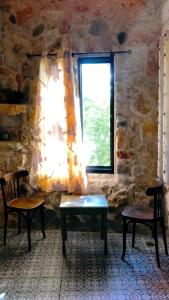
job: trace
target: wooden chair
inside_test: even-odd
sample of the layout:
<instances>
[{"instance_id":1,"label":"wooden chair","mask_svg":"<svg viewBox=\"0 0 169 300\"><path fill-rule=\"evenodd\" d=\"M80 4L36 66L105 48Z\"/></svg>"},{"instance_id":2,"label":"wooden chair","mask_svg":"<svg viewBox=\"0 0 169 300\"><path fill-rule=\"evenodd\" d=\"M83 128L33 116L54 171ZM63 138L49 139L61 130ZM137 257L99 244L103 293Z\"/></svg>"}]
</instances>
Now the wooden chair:
<instances>
[{"instance_id":1,"label":"wooden chair","mask_svg":"<svg viewBox=\"0 0 169 300\"><path fill-rule=\"evenodd\" d=\"M126 235L129 223L133 223L132 240L132 246L134 249L135 237L136 227L136 223L139 223L147 225L151 230L155 243L155 248L157 265L160 269L159 251L158 246L158 234L157 225L159 222L162 230L162 231L165 250L166 255L168 255L166 236L165 224L164 201L163 184L161 180L156 178L152 180L152 182L145 192L147 196L149 196L153 197L153 208L147 208L140 206L131 206L126 208L122 211L123 225L123 245L122 260L124 260L125 253L126 249Z\"/></svg>"},{"instance_id":2,"label":"wooden chair","mask_svg":"<svg viewBox=\"0 0 169 300\"><path fill-rule=\"evenodd\" d=\"M22 197L20 191L20 182L21 178L27 177L30 173L26 170L23 170L15 172L9 173L3 176L0 180L1 187L2 191L2 195L4 206L4 245L6 245L7 228L8 214L10 211L18 213L18 234L20 234L21 215L24 218L27 226L28 244L28 251L31 251L31 225L32 219L37 210L39 210L41 215L41 225L43 236L43 238L45 238L44 223L44 219L43 210L44 200L40 199L26 197Z\"/></svg>"}]
</instances>

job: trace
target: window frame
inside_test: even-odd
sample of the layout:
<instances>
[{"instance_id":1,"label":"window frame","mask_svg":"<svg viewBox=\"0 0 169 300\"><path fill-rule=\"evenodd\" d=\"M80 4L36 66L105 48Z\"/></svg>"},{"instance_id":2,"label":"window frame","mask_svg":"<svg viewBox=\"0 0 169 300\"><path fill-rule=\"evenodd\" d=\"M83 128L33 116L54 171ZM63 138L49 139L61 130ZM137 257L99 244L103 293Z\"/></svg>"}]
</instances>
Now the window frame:
<instances>
[{"instance_id":1,"label":"window frame","mask_svg":"<svg viewBox=\"0 0 169 300\"><path fill-rule=\"evenodd\" d=\"M87 166L86 168L86 172L89 173L110 173L110 174L114 173L114 55L111 53L110 55L102 56L87 56L79 57L78 60L78 70L79 84L80 104L80 115L81 119L82 137L83 139L83 114L82 93L82 64L89 64L94 63L98 64L105 63L110 63L111 80L110 81L110 166Z\"/></svg>"}]
</instances>

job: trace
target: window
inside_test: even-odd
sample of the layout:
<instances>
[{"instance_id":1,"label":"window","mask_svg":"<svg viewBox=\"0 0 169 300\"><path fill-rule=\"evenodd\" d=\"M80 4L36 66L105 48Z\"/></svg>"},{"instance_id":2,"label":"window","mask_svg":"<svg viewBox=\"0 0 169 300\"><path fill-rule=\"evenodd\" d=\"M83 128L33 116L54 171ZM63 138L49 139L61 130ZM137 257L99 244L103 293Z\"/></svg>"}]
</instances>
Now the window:
<instances>
[{"instance_id":1,"label":"window","mask_svg":"<svg viewBox=\"0 0 169 300\"><path fill-rule=\"evenodd\" d=\"M107 57L87 57L79 58L78 62L79 64L79 79L80 87L81 109L81 116L83 140L85 148L86 164L88 173L113 173L114 167L114 68L113 57L109 56Z\"/></svg>"}]
</instances>

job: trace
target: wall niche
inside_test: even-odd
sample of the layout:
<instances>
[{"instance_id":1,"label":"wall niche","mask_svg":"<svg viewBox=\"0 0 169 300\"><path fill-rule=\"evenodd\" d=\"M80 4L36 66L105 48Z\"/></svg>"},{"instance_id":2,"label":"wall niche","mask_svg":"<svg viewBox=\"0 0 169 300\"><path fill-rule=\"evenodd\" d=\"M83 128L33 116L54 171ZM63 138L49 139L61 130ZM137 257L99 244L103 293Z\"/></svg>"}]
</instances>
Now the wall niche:
<instances>
[{"instance_id":1,"label":"wall niche","mask_svg":"<svg viewBox=\"0 0 169 300\"><path fill-rule=\"evenodd\" d=\"M22 134L23 114L26 113L26 106L24 105L20 105L0 104L0 141L11 141L22 142L22 137L21 139Z\"/></svg>"}]
</instances>

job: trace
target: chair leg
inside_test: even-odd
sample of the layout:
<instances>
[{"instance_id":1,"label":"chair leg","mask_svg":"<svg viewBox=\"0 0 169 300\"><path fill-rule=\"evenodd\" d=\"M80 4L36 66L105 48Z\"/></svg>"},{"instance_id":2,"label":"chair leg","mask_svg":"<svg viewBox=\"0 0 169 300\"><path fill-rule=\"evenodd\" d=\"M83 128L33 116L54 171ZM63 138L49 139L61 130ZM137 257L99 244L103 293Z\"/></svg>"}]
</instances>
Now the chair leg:
<instances>
[{"instance_id":1,"label":"chair leg","mask_svg":"<svg viewBox=\"0 0 169 300\"><path fill-rule=\"evenodd\" d=\"M18 212L18 234L22 233L21 232L21 214L19 210Z\"/></svg>"},{"instance_id":2,"label":"chair leg","mask_svg":"<svg viewBox=\"0 0 169 300\"><path fill-rule=\"evenodd\" d=\"M61 229L62 243L62 252L65 257L66 253L66 245L65 247L66 234L65 219L65 215L63 211L61 209Z\"/></svg>"},{"instance_id":3,"label":"chair leg","mask_svg":"<svg viewBox=\"0 0 169 300\"><path fill-rule=\"evenodd\" d=\"M164 219L162 219L160 223L161 225L163 237L163 239L165 250L166 255L168 256L167 242L166 237L166 231Z\"/></svg>"},{"instance_id":4,"label":"chair leg","mask_svg":"<svg viewBox=\"0 0 169 300\"><path fill-rule=\"evenodd\" d=\"M132 246L134 249L135 239L136 225L136 224L137 223L133 222L133 226L132 237Z\"/></svg>"},{"instance_id":5,"label":"chair leg","mask_svg":"<svg viewBox=\"0 0 169 300\"><path fill-rule=\"evenodd\" d=\"M64 219L65 233L65 240L67 240L67 220L66 215L64 215Z\"/></svg>"},{"instance_id":6,"label":"chair leg","mask_svg":"<svg viewBox=\"0 0 169 300\"><path fill-rule=\"evenodd\" d=\"M101 239L105 238L104 237L104 235L103 230L104 232L103 228L104 220L103 219L103 215L101 215Z\"/></svg>"},{"instance_id":7,"label":"chair leg","mask_svg":"<svg viewBox=\"0 0 169 300\"><path fill-rule=\"evenodd\" d=\"M9 213L5 212L4 217L4 247L6 244L7 230L7 224L8 218L8 214Z\"/></svg>"},{"instance_id":8,"label":"chair leg","mask_svg":"<svg viewBox=\"0 0 169 300\"><path fill-rule=\"evenodd\" d=\"M107 209L104 209L104 210L101 216L102 220L102 233L104 241L104 255L107 255L108 250L107 247Z\"/></svg>"},{"instance_id":9,"label":"chair leg","mask_svg":"<svg viewBox=\"0 0 169 300\"><path fill-rule=\"evenodd\" d=\"M41 228L42 230L43 238L46 238L46 236L44 228L44 215L43 204L40 208L41 218Z\"/></svg>"},{"instance_id":10,"label":"chair leg","mask_svg":"<svg viewBox=\"0 0 169 300\"><path fill-rule=\"evenodd\" d=\"M28 251L31 251L31 227L30 229L31 225L30 215L28 211L27 213L27 219L26 217L27 223L27 229L28 243Z\"/></svg>"},{"instance_id":11,"label":"chair leg","mask_svg":"<svg viewBox=\"0 0 169 300\"><path fill-rule=\"evenodd\" d=\"M154 226L154 236L155 244L156 258L158 268L160 268L160 261L159 256L158 243L157 228L157 224L155 221Z\"/></svg>"},{"instance_id":12,"label":"chair leg","mask_svg":"<svg viewBox=\"0 0 169 300\"><path fill-rule=\"evenodd\" d=\"M121 258L123 261L124 259L126 248L126 236L127 228L126 219L127 218L123 217L123 250Z\"/></svg>"}]
</instances>

